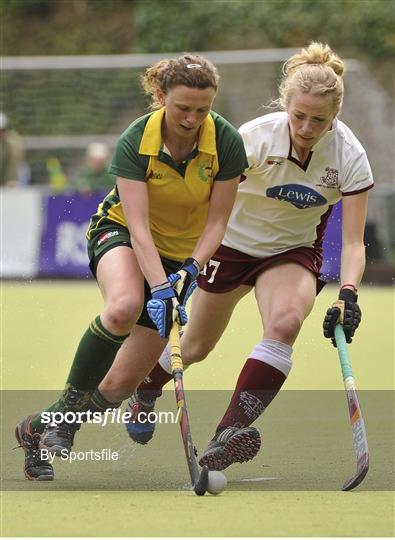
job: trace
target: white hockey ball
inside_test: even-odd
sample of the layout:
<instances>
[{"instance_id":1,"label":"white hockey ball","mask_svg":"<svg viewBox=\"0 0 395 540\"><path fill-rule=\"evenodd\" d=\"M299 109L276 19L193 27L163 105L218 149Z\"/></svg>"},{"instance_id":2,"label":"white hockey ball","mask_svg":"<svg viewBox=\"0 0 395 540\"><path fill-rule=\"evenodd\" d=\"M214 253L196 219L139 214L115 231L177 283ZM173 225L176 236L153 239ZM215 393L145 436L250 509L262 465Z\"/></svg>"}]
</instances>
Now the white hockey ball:
<instances>
[{"instance_id":1,"label":"white hockey ball","mask_svg":"<svg viewBox=\"0 0 395 540\"><path fill-rule=\"evenodd\" d=\"M227 485L227 480L224 474L218 471L209 471L208 476L208 484L207 491L211 494L216 495L220 493L226 489Z\"/></svg>"}]
</instances>

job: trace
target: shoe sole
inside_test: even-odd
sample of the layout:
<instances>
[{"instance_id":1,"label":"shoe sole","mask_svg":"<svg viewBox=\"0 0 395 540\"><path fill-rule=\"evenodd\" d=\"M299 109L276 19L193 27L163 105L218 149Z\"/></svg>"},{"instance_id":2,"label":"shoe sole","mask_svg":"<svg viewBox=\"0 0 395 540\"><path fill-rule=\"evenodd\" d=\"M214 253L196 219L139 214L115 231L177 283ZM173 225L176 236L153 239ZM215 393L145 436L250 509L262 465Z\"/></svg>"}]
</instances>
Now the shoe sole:
<instances>
[{"instance_id":1,"label":"shoe sole","mask_svg":"<svg viewBox=\"0 0 395 540\"><path fill-rule=\"evenodd\" d=\"M200 467L207 466L210 471L220 471L225 469L233 463L229 459L223 452L223 447L217 451L217 452L203 456L199 461Z\"/></svg>"},{"instance_id":2,"label":"shoe sole","mask_svg":"<svg viewBox=\"0 0 395 540\"><path fill-rule=\"evenodd\" d=\"M32 476L27 473L27 471L24 471L24 474L27 479L31 481L53 481L54 479L54 474L45 474L40 475L37 477Z\"/></svg>"},{"instance_id":3,"label":"shoe sole","mask_svg":"<svg viewBox=\"0 0 395 540\"><path fill-rule=\"evenodd\" d=\"M152 438L154 434L155 428L154 426L154 429L140 432L133 431L130 424L125 424L126 429L129 436L133 441L137 443L142 445L146 445Z\"/></svg>"},{"instance_id":4,"label":"shoe sole","mask_svg":"<svg viewBox=\"0 0 395 540\"><path fill-rule=\"evenodd\" d=\"M200 466L206 465L211 470L222 471L234 463L243 463L251 460L256 456L260 449L261 445L261 439L258 431L251 432L251 431L233 435L222 448L220 448L215 452L202 456L199 462Z\"/></svg>"}]
</instances>

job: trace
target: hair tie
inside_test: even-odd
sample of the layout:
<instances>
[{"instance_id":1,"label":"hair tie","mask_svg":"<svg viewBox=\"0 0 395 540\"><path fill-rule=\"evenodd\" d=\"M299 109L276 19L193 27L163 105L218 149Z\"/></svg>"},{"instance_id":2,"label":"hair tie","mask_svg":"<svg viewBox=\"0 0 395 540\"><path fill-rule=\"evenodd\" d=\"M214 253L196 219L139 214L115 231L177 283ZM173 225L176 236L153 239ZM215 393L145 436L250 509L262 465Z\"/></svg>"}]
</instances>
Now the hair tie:
<instances>
[{"instance_id":1,"label":"hair tie","mask_svg":"<svg viewBox=\"0 0 395 540\"><path fill-rule=\"evenodd\" d=\"M186 68L187 67L189 69L197 68L201 68L203 67L199 64L198 64L190 63L192 64L187 64Z\"/></svg>"}]
</instances>

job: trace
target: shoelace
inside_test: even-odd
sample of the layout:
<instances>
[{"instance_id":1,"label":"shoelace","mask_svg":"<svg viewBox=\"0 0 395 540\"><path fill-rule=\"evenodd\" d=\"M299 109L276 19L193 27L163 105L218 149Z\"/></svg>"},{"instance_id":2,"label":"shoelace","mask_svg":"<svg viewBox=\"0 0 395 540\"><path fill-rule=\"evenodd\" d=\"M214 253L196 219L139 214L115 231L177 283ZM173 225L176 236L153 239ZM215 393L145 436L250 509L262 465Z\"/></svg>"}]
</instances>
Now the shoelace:
<instances>
[{"instance_id":1,"label":"shoelace","mask_svg":"<svg viewBox=\"0 0 395 540\"><path fill-rule=\"evenodd\" d=\"M55 426L51 426L56 433L57 434L61 436L64 436L73 435L78 428L78 425L65 422L61 422L63 423L56 424Z\"/></svg>"},{"instance_id":2,"label":"shoelace","mask_svg":"<svg viewBox=\"0 0 395 540\"><path fill-rule=\"evenodd\" d=\"M41 457L39 453L40 452L39 443L41 438L39 433L35 433L32 435L25 433L22 438L24 443L17 446L13 448L13 450L21 448L28 451L30 455L26 455L28 462L33 461L36 466L44 465L48 465L48 462L46 460L38 459L36 458Z\"/></svg>"},{"instance_id":3,"label":"shoelace","mask_svg":"<svg viewBox=\"0 0 395 540\"><path fill-rule=\"evenodd\" d=\"M130 407L132 415L131 419L135 419L139 416L138 415L142 410L138 401L134 401L132 405L132 403L130 403L131 407Z\"/></svg>"},{"instance_id":4,"label":"shoelace","mask_svg":"<svg viewBox=\"0 0 395 540\"><path fill-rule=\"evenodd\" d=\"M33 440L33 435L26 433L22 435L22 439L23 443L11 449L14 450L21 448L25 449L31 449L33 445L34 439ZM37 448L40 440L36 438L37 442L36 443Z\"/></svg>"},{"instance_id":5,"label":"shoelace","mask_svg":"<svg viewBox=\"0 0 395 540\"><path fill-rule=\"evenodd\" d=\"M31 436L31 441L29 450L31 451L31 456L29 457L33 460L35 460L39 457L41 457L40 453L39 455L40 450L39 448L40 436L37 432ZM40 458L39 462L41 463L42 460Z\"/></svg>"},{"instance_id":6,"label":"shoelace","mask_svg":"<svg viewBox=\"0 0 395 540\"><path fill-rule=\"evenodd\" d=\"M77 404L79 395L79 391L76 389L71 389L67 394L66 398L65 399L65 403L69 408L73 408Z\"/></svg>"},{"instance_id":7,"label":"shoelace","mask_svg":"<svg viewBox=\"0 0 395 540\"><path fill-rule=\"evenodd\" d=\"M130 398L129 402L128 407L132 415L129 421L137 421L138 423L139 418L138 416L140 412L144 412L147 413L147 414L153 410L149 407L147 407L135 398Z\"/></svg>"}]
</instances>

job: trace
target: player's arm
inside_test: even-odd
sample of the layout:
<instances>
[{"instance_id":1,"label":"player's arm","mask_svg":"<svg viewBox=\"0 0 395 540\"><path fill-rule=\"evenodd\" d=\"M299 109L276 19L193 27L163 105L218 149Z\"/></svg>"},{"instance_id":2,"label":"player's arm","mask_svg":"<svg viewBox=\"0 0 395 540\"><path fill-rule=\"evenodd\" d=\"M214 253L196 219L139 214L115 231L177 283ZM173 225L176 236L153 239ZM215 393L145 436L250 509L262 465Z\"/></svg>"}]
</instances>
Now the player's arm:
<instances>
[{"instance_id":1,"label":"player's arm","mask_svg":"<svg viewBox=\"0 0 395 540\"><path fill-rule=\"evenodd\" d=\"M207 221L204 229L194 249L192 257L199 262L200 268L204 266L222 242L231 211L233 207L240 179L240 176L230 180L222 181L215 181L213 187L210 199Z\"/></svg>"},{"instance_id":2,"label":"player's arm","mask_svg":"<svg viewBox=\"0 0 395 540\"><path fill-rule=\"evenodd\" d=\"M361 318L361 311L357 303L358 298L357 291L364 272L366 258L365 257L364 234L367 210L368 191L357 194L343 197L342 232L342 245L340 278L341 286L338 300L327 311L323 324L324 336L332 339L332 343L336 346L334 339L334 328L338 321L342 323L347 342L351 343L354 334L359 325Z\"/></svg>"},{"instance_id":3,"label":"player's arm","mask_svg":"<svg viewBox=\"0 0 395 540\"><path fill-rule=\"evenodd\" d=\"M341 269L340 273L341 285L351 284L358 288L362 278L365 267L365 257L364 234L367 213L368 191L357 194L343 197L342 202L343 209L342 218L342 241L341 264Z\"/></svg>"},{"instance_id":4,"label":"player's arm","mask_svg":"<svg viewBox=\"0 0 395 540\"><path fill-rule=\"evenodd\" d=\"M188 258L178 272L169 276L169 281L176 284L176 289L183 307L196 285L196 279L200 270L215 252L219 246L224 236L227 224L235 199L241 175L248 166L245 149L241 135L229 124L222 118L217 124L217 141L219 164L219 170L212 187L206 224L190 258Z\"/></svg>"},{"instance_id":5,"label":"player's arm","mask_svg":"<svg viewBox=\"0 0 395 540\"><path fill-rule=\"evenodd\" d=\"M143 274L151 288L167 281L167 277L162 265L159 254L153 240L149 223L149 209L148 194L146 182L127 179L121 177L117 177L117 186L125 217L128 224L131 236L133 249L135 253Z\"/></svg>"},{"instance_id":6,"label":"player's arm","mask_svg":"<svg viewBox=\"0 0 395 540\"><path fill-rule=\"evenodd\" d=\"M210 198L207 221L204 229L196 245L190 258L186 260L178 273L169 275L169 280L171 284L176 286L180 302L184 307L187 300L196 286L196 281L199 271L203 267L219 246L224 236L227 224L235 199L240 179L240 176L227 180L215 181L213 187Z\"/></svg>"}]
</instances>

